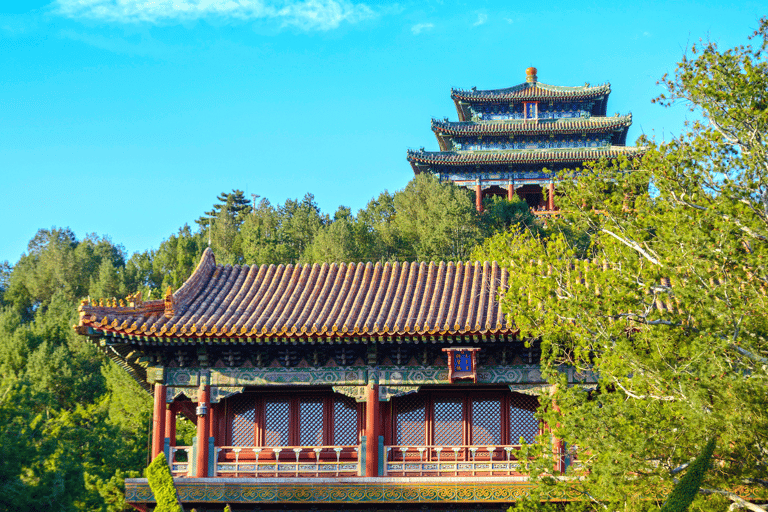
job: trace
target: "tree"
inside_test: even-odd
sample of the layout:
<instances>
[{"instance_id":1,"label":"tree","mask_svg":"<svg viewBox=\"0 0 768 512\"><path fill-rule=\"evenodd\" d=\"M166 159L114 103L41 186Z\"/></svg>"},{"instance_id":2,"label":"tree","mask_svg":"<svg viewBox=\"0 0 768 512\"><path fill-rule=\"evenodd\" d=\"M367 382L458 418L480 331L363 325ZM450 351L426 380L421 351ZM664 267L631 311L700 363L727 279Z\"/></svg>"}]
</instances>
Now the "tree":
<instances>
[{"instance_id":1,"label":"tree","mask_svg":"<svg viewBox=\"0 0 768 512\"><path fill-rule=\"evenodd\" d=\"M394 204L396 212L394 222L406 245L406 250L401 255L404 259L429 261L450 260L467 260L472 247L480 240L477 215L470 192L451 183L442 183L434 176L427 174L419 174L412 179L405 188L394 195Z\"/></svg>"},{"instance_id":2,"label":"tree","mask_svg":"<svg viewBox=\"0 0 768 512\"><path fill-rule=\"evenodd\" d=\"M365 247L360 242L359 227L349 209L343 206L338 209L334 217L334 221L320 229L309 246L305 249L302 261L308 263L334 262L338 263L368 260L364 251Z\"/></svg>"},{"instance_id":3,"label":"tree","mask_svg":"<svg viewBox=\"0 0 768 512\"><path fill-rule=\"evenodd\" d=\"M705 439L719 438L712 470L705 475L696 508L723 508L722 500L731 500L735 507L761 508L743 501L732 491L764 495L768 479L768 281L768 154L764 137L768 130L768 20L763 19L753 37L759 43L720 51L714 42L701 42L680 63L674 76L661 80L668 92L658 100L664 104L683 101L701 117L679 138L661 145L642 139L646 151L642 159L603 162L563 176L562 221L554 222L549 236L541 239L523 232L514 242L494 245L495 256L510 268L510 287L503 304L523 336L541 345L543 374L555 385L551 401L540 412L556 437L575 447L577 459L568 472L584 478L563 483L550 479L552 457L543 450L533 472L543 485L565 485L606 507L639 510L658 506L679 470L701 453ZM597 390L568 385L560 372L564 365L600 376ZM580 232L589 238L588 260L575 257L583 253L568 234Z\"/></svg>"},{"instance_id":4,"label":"tree","mask_svg":"<svg viewBox=\"0 0 768 512\"><path fill-rule=\"evenodd\" d=\"M214 204L212 210L206 212L199 218L195 221L200 227L203 230L209 229L212 224L220 214L221 212L225 212L230 215L238 227L245 221L245 219L252 209L251 201L244 196L244 191L233 189L231 193L223 192L217 196L218 203Z\"/></svg>"}]
</instances>

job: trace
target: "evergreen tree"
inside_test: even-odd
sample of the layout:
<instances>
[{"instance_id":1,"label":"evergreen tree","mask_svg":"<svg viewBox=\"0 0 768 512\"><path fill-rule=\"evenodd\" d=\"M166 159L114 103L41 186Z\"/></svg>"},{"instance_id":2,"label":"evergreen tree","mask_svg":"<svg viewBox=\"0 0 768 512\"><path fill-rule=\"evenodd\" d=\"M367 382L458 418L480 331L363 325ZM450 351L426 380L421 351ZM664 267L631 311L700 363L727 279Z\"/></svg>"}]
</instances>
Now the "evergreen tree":
<instances>
[{"instance_id":1,"label":"evergreen tree","mask_svg":"<svg viewBox=\"0 0 768 512\"><path fill-rule=\"evenodd\" d=\"M238 228L242 225L248 215L252 210L251 200L245 198L244 191L233 189L231 193L223 192L217 196L218 203L214 204L212 210L206 212L199 218L195 222L199 225L201 230L205 230L209 229L222 212L226 212L234 221Z\"/></svg>"},{"instance_id":2,"label":"evergreen tree","mask_svg":"<svg viewBox=\"0 0 768 512\"><path fill-rule=\"evenodd\" d=\"M481 238L477 212L473 203L470 192L451 183L440 183L436 177L426 174L419 174L412 179L405 188L394 195L394 204L396 213L394 222L407 247L401 257L411 260L433 261L446 260L468 260L471 249Z\"/></svg>"}]
</instances>

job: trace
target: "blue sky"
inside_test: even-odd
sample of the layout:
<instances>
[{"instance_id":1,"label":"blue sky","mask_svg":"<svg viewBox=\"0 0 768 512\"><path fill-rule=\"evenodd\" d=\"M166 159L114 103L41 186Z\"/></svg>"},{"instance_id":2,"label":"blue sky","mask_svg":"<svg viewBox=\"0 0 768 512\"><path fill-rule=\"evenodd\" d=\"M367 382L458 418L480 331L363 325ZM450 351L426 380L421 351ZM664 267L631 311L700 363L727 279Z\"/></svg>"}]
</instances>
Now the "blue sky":
<instances>
[{"instance_id":1,"label":"blue sky","mask_svg":"<svg viewBox=\"0 0 768 512\"><path fill-rule=\"evenodd\" d=\"M331 215L340 204L357 210L382 191L402 189L413 174L405 157L407 148L439 149L430 128L430 117L456 119L450 87L491 89L523 83L527 66L537 66L540 82L558 85L612 83L608 114L633 112L629 141L643 133L666 139L680 131L687 112L683 105L666 110L649 102L662 91L655 83L699 37L708 37L724 48L745 43L768 6L762 2L573 2L450 2L363 3L343 0L100 0L6 1L0 7L0 169L2 173L0 261L15 263L38 228L69 227L81 238L90 232L109 236L131 253L151 248L211 207L218 193L236 188L266 197L274 204L312 192L323 210Z\"/></svg>"}]
</instances>

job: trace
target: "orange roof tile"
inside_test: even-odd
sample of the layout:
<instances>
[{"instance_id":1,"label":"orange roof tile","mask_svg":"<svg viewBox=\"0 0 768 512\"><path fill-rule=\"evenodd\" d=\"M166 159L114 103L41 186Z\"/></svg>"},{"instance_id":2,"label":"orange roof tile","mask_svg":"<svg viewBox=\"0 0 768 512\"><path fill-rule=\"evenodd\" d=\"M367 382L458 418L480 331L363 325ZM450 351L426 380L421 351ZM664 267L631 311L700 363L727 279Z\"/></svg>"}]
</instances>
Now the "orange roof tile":
<instances>
[{"instance_id":1,"label":"orange roof tile","mask_svg":"<svg viewBox=\"0 0 768 512\"><path fill-rule=\"evenodd\" d=\"M172 297L172 311L166 311L163 300L134 303L129 307L100 306L83 303L80 307L80 326L108 334L142 335L171 340L179 338L254 338L277 337L310 338L370 336L424 336L466 334L512 334L516 329L506 321L498 302L498 295L506 288L507 274L495 262L457 263L367 263L261 266L217 266L212 250L206 249L194 273Z\"/></svg>"}]
</instances>

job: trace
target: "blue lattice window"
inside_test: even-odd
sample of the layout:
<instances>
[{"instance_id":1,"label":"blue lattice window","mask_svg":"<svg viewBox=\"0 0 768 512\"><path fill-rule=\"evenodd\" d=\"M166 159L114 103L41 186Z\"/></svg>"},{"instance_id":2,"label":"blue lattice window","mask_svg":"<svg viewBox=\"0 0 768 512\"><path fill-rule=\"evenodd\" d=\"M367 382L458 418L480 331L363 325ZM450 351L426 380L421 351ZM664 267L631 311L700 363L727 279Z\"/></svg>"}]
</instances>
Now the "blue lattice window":
<instances>
[{"instance_id":1,"label":"blue lattice window","mask_svg":"<svg viewBox=\"0 0 768 512\"><path fill-rule=\"evenodd\" d=\"M322 394L318 393L301 396L290 396L286 394L259 395L254 393L246 393L232 397L228 400L229 408L230 442L232 446L266 446L270 447L293 446L318 446L335 445L350 446L358 444L359 418L358 405L353 399L340 395ZM333 418L332 428L329 422ZM256 435L261 430L261 436Z\"/></svg>"},{"instance_id":2,"label":"blue lattice window","mask_svg":"<svg viewBox=\"0 0 768 512\"><path fill-rule=\"evenodd\" d=\"M338 396L334 398L334 437L333 444L338 445L354 445L358 444L358 418L357 403L351 398L344 396Z\"/></svg>"},{"instance_id":3,"label":"blue lattice window","mask_svg":"<svg viewBox=\"0 0 768 512\"><path fill-rule=\"evenodd\" d=\"M232 444L239 446L255 446L254 435L255 408L253 399L245 395L236 395L232 400Z\"/></svg>"},{"instance_id":4,"label":"blue lattice window","mask_svg":"<svg viewBox=\"0 0 768 512\"><path fill-rule=\"evenodd\" d=\"M521 437L528 443L533 443L540 427L535 411L538 405L537 398L516 393L496 393L466 391L450 393L424 392L395 399L393 403L394 444L402 446L455 446L466 445L485 446L518 445Z\"/></svg>"},{"instance_id":5,"label":"blue lattice window","mask_svg":"<svg viewBox=\"0 0 768 512\"><path fill-rule=\"evenodd\" d=\"M264 423L265 432L264 437L264 446L282 446L291 445L290 434L290 419L291 405L289 399L270 399L265 402Z\"/></svg>"},{"instance_id":6,"label":"blue lattice window","mask_svg":"<svg viewBox=\"0 0 768 512\"><path fill-rule=\"evenodd\" d=\"M425 433L425 420L426 402L423 396L417 395L409 395L397 401L396 426L396 434L397 444L402 445L414 445L418 446L426 444Z\"/></svg>"}]
</instances>

